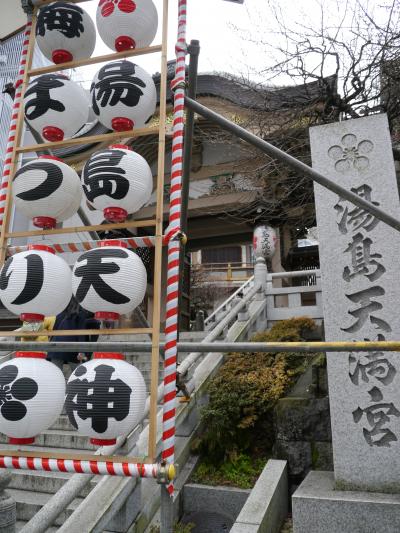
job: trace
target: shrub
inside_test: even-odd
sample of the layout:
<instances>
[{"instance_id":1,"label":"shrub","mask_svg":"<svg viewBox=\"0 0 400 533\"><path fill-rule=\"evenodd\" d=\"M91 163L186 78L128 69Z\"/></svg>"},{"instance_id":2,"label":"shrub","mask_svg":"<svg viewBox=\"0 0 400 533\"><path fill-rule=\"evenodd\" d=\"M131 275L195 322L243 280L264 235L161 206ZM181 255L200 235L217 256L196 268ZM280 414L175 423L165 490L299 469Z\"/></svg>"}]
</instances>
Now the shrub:
<instances>
[{"instance_id":1,"label":"shrub","mask_svg":"<svg viewBox=\"0 0 400 533\"><path fill-rule=\"evenodd\" d=\"M192 476L191 481L198 482L209 485L227 485L247 489L252 488L264 468L267 458L262 457L258 458L253 458L246 454L242 453L218 465L206 461L202 461Z\"/></svg>"},{"instance_id":2,"label":"shrub","mask_svg":"<svg viewBox=\"0 0 400 533\"><path fill-rule=\"evenodd\" d=\"M197 449L207 460L211 464L217 464L221 461L234 458L242 452L265 457L274 443L273 424L273 408L277 400L282 397L294 382L296 376L304 371L309 355L290 352L268 353L230 353L224 364L209 386L209 403L204 409L202 414L205 430ZM306 317L302 317L278 322L269 331L255 335L252 340L257 342L290 341L301 341L305 331L316 328L314 321Z\"/></svg>"}]
</instances>

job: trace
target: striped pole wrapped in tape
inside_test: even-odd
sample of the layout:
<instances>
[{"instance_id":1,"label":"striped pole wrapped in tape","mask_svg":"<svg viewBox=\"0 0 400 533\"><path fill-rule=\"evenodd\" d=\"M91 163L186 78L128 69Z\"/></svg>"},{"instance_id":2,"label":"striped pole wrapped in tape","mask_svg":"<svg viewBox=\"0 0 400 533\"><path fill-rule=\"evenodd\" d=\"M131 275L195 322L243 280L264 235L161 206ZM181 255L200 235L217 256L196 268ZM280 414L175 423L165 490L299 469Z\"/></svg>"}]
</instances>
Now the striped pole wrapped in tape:
<instances>
[{"instance_id":1,"label":"striped pole wrapped in tape","mask_svg":"<svg viewBox=\"0 0 400 533\"><path fill-rule=\"evenodd\" d=\"M84 242L64 243L50 243L57 253L80 252L90 250L97 247L100 241L82 241ZM148 237L141 237L119 238L117 240L127 244L128 248L134 249L139 248L150 248L155 246L155 236L150 236ZM12 255L27 250L29 246L16 246L12 247L8 247L8 255Z\"/></svg>"},{"instance_id":2,"label":"striped pole wrapped in tape","mask_svg":"<svg viewBox=\"0 0 400 533\"><path fill-rule=\"evenodd\" d=\"M22 96L23 80L27 65L27 58L29 43L32 27L32 19L29 15L24 34L18 75L15 82L15 87L16 91L13 103L9 134L6 149L6 156L4 164L0 190L0 226L3 224L4 214L12 164L13 154L16 147L16 134L18 114L23 100Z\"/></svg>"},{"instance_id":3,"label":"striped pole wrapped in tape","mask_svg":"<svg viewBox=\"0 0 400 533\"><path fill-rule=\"evenodd\" d=\"M125 477L148 478L159 478L162 472L163 467L158 464L151 464L120 462L97 460L50 458L46 458L0 455L0 469L23 470L30 470L87 474L118 476ZM174 470L173 465L162 474L171 479L174 475Z\"/></svg>"},{"instance_id":4,"label":"striped pole wrapped in tape","mask_svg":"<svg viewBox=\"0 0 400 533\"><path fill-rule=\"evenodd\" d=\"M175 432L176 400L177 338L178 334L178 298L180 243L177 239L181 229L181 198L183 155L184 123L185 69L186 43L186 14L187 0L179 0L178 9L178 35L176 47L176 58L175 77L171 84L171 88L174 93L174 107L172 153L169 224L166 234L168 241L168 264L166 310L165 347L164 374L163 432L162 460L168 463L174 463ZM167 487L168 492L172 495L174 489L172 481Z\"/></svg>"}]
</instances>

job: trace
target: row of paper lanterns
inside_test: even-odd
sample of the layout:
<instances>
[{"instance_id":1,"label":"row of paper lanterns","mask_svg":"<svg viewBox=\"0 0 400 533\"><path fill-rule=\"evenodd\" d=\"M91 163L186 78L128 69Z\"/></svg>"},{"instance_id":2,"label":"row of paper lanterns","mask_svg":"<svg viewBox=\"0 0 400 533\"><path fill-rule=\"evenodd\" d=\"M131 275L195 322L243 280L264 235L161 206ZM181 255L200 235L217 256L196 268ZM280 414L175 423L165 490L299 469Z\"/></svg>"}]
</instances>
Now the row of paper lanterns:
<instances>
[{"instance_id":1,"label":"row of paper lanterns","mask_svg":"<svg viewBox=\"0 0 400 533\"><path fill-rule=\"evenodd\" d=\"M57 366L45 360L46 354L38 352L18 352L16 358L0 365L0 431L9 436L11 443L28 444L34 441L34 437L52 425L60 414L65 401L67 415L79 434L91 437L93 443L99 445L113 444L118 436L127 434L140 420L144 413L146 397L146 387L141 373L133 366L125 362L121 354L109 353L96 353L92 360L77 367L69 379L66 388L63 374ZM87 251L78 258L72 271L64 260L55 254L53 248L43 245L30 245L28 250L14 255L7 260L0 273L0 298L5 307L26 322L41 322L45 316L57 315L66 308L73 294L83 308L94 313L97 319L117 320L121 314L129 313L141 303L144 297L147 283L146 270L140 258L120 241L101 241L98 248Z\"/></svg>"},{"instance_id":2,"label":"row of paper lanterns","mask_svg":"<svg viewBox=\"0 0 400 533\"><path fill-rule=\"evenodd\" d=\"M130 61L123 60L105 64L96 74L90 88L91 107L100 122L109 129L120 131L143 127L152 117L155 111L157 98L156 88L152 78L145 70ZM49 141L57 141L72 137L88 122L90 109L88 97L83 89L63 74L56 73L43 75L32 79L27 88L24 99L25 115L29 125ZM62 2L55 2L39 10L36 31L36 42L45 56L56 63L90 57L94 50L96 34L96 29L89 15L79 6ZM153 41L157 28L157 11L151 0L100 0L97 15L98 31L106 43L114 50L121 51L137 47L145 47Z\"/></svg>"},{"instance_id":3,"label":"row of paper lanterns","mask_svg":"<svg viewBox=\"0 0 400 533\"><path fill-rule=\"evenodd\" d=\"M18 352L16 358L0 365L0 429L15 444L31 444L37 435L52 425L61 413L64 403L69 420L79 434L91 437L93 445L112 445L118 436L127 434L140 420L145 411L146 389L144 380L139 370L123 361L122 354L96 353L92 360L77 367L65 385L64 375L57 366L45 360L46 354L39 352ZM144 298L147 282L146 270L140 258L118 241L102 241L97 248L83 253L77 260L72 271L64 260L55 254L53 248L43 245L31 245L26 252L16 254L7 260L0 273L0 298L4 306L26 322L41 322L45 316L57 315L64 310L73 294L83 308L94 313L96 318L114 320L136 308ZM120 221L138 210L149 200L152 190L152 172L146 161L126 146L113 146L93 154L84 167L81 180L73 169L54 156L43 156L26 164L16 173L12 187L15 205L39 227L48 228L71 217L80 207L83 191L89 204L95 209L102 210L107 221ZM156 89L151 76L129 60L105 64L96 75L90 89L93 111L106 128L122 131L144 126L151 119L156 107ZM72 137L89 121L89 102L83 89L62 74L48 74L33 79L25 92L24 106L27 122L49 142ZM88 14L78 5L56 2L40 9L37 21L36 40L43 54L55 64L90 57L95 47L96 29ZM100 0L96 18L99 35L111 49L118 51L151 45L157 30L157 11L151 0Z\"/></svg>"},{"instance_id":4,"label":"row of paper lanterns","mask_svg":"<svg viewBox=\"0 0 400 533\"><path fill-rule=\"evenodd\" d=\"M88 13L80 6L60 1L48 5L41 8L38 13L36 31L36 42L45 57L57 64L91 57L96 43L96 27ZM158 25L158 16L156 8L152 0L100 0L97 7L96 20L97 30L104 43L111 49L118 52L149 46L154 40Z\"/></svg>"},{"instance_id":5,"label":"row of paper lanterns","mask_svg":"<svg viewBox=\"0 0 400 533\"><path fill-rule=\"evenodd\" d=\"M44 155L23 165L16 173L12 186L12 192L16 208L32 221L38 228L54 228L58 222L65 221L74 215L80 207L83 191L87 202L92 208L103 212L104 218L111 222L122 222L131 214L136 212L150 200L153 184L151 168L143 157L124 145L113 145L108 148L94 152L84 165L80 179L75 170L56 157Z\"/></svg>"},{"instance_id":6,"label":"row of paper lanterns","mask_svg":"<svg viewBox=\"0 0 400 533\"><path fill-rule=\"evenodd\" d=\"M100 123L107 128L121 132L144 127L151 119L156 109L157 99L157 91L152 77L142 68L129 60L120 60L105 64L96 74L91 84L90 91L90 99L83 88L63 74L46 74L33 78L27 87L24 97L24 106L25 118L30 126L48 141L59 141L73 137L89 122L90 106Z\"/></svg>"},{"instance_id":7,"label":"row of paper lanterns","mask_svg":"<svg viewBox=\"0 0 400 533\"><path fill-rule=\"evenodd\" d=\"M21 320L31 322L41 322L45 316L54 316L62 312L67 306L73 295L85 310L95 313L95 318L118 320L120 315L130 313L143 301L147 284L147 275L145 267L139 256L127 248L124 242L111 240L99 242L99 247L85 252L80 255L71 271L65 260L55 253L52 247L41 244L28 245L28 250L16 254L8 258L0 272L0 299L4 306L14 314L20 316Z\"/></svg>"},{"instance_id":8,"label":"row of paper lanterns","mask_svg":"<svg viewBox=\"0 0 400 533\"><path fill-rule=\"evenodd\" d=\"M66 384L62 371L54 364L46 360L46 352L17 352L15 358L0 365L0 431L8 436L10 444L32 444L40 433L52 426L61 414L64 405L69 420L79 435L90 437L91 443L100 446L114 444L119 436L126 436L140 421L144 417L147 392L143 376L136 367L126 362L122 354L104 353L94 353L93 359L78 366L71 375Z\"/></svg>"}]
</instances>

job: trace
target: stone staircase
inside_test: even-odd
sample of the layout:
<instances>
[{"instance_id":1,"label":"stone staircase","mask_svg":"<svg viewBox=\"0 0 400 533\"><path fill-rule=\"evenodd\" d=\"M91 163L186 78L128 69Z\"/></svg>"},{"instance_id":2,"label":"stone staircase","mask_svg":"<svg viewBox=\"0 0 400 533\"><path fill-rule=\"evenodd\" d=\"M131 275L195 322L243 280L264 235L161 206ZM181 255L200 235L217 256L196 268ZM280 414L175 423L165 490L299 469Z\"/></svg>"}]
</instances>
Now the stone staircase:
<instances>
[{"instance_id":1,"label":"stone staircase","mask_svg":"<svg viewBox=\"0 0 400 533\"><path fill-rule=\"evenodd\" d=\"M64 484L73 474L65 473L14 470L10 471L12 476L11 481L6 490L16 502L17 508L17 523L16 530L20 531L27 523L40 509ZM75 430L63 413L50 428L37 437L34 445L26 446L21 446L21 450L55 451L68 453L93 453L97 448L90 444L89 438L77 435ZM102 477L96 476L80 494L57 518L55 522L55 527L49 528L47 532L57 531L57 526L62 525ZM150 361L150 353L126 354L126 360L136 366L142 373L145 379L147 387L149 387L151 366ZM183 333L181 337L183 341L199 341L204 337L204 333ZM15 446L8 445L6 436L0 433L0 449L15 450ZM160 361L160 382L162 378L162 361ZM148 341L147 337L139 340ZM109 340L107 337L101 340ZM187 355L182 353L181 357Z\"/></svg>"},{"instance_id":2,"label":"stone staircase","mask_svg":"<svg viewBox=\"0 0 400 533\"><path fill-rule=\"evenodd\" d=\"M15 530L19 531L62 486L73 475L68 473L58 473L34 471L10 470L12 477L6 490L16 502L17 510L17 526ZM68 420L67 415L61 415L52 427L37 437L34 445L22 446L22 450L56 451L68 453L87 453L95 451L95 447L91 445L87 437L78 436L75 430ZM56 526L61 525L79 504L89 493L99 479L97 476L68 507L60 514L55 523ZM0 449L15 449L15 446L7 445L7 438L0 433ZM57 531L57 527L46 530L50 532Z\"/></svg>"},{"instance_id":3,"label":"stone staircase","mask_svg":"<svg viewBox=\"0 0 400 533\"><path fill-rule=\"evenodd\" d=\"M142 374L146 382L147 390L149 390L151 373L151 353L126 353L126 360L138 368ZM200 342L208 332L180 332L180 340L184 342ZM161 382L163 375L163 362L160 358L159 369L159 382ZM149 336L135 336L135 341L142 342L149 341ZM179 362L189 354L183 352L179 354ZM117 339L122 341L127 340L121 336ZM164 336L162 335L159 341L163 342ZM111 340L110 338L103 340Z\"/></svg>"}]
</instances>

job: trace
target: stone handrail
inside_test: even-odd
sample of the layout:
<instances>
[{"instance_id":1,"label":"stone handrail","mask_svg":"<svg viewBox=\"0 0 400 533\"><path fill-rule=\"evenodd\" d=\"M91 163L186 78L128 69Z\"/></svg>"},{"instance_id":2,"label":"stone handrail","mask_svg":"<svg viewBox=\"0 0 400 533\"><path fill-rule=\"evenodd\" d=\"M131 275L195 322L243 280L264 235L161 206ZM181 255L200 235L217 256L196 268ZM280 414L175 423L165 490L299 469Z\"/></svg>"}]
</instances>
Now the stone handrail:
<instances>
[{"instance_id":1,"label":"stone handrail","mask_svg":"<svg viewBox=\"0 0 400 533\"><path fill-rule=\"evenodd\" d=\"M208 317L204 321L207 330L212 325L210 324L216 323L216 319L219 313L223 312L227 312L232 304L233 300L241 293L244 295L254 284L254 276L252 276L242 285L229 297L225 301Z\"/></svg>"},{"instance_id":2,"label":"stone handrail","mask_svg":"<svg viewBox=\"0 0 400 533\"><path fill-rule=\"evenodd\" d=\"M313 319L318 323L322 323L323 317L321 279L321 274L319 269L298 271L268 274L267 279L266 293L267 303L267 315L268 327L278 320L288 319L301 316L307 316ZM307 278L313 277L312 283L308 285L277 287L273 287L273 281L278 279ZM302 302L308 294L308 303Z\"/></svg>"}]
</instances>

